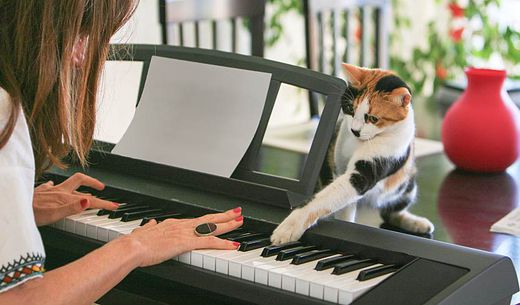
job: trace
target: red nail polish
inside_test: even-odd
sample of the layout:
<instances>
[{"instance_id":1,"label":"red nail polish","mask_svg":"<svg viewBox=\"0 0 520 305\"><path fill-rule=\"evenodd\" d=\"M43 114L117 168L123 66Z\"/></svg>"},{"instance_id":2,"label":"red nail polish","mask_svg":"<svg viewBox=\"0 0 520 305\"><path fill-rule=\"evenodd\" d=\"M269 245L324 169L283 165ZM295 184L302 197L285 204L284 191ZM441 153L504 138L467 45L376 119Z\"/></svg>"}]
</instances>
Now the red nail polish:
<instances>
[{"instance_id":1,"label":"red nail polish","mask_svg":"<svg viewBox=\"0 0 520 305\"><path fill-rule=\"evenodd\" d=\"M120 205L120 204L113 202L112 203L117 209Z\"/></svg>"},{"instance_id":2,"label":"red nail polish","mask_svg":"<svg viewBox=\"0 0 520 305\"><path fill-rule=\"evenodd\" d=\"M238 207L232 210L236 213L240 213L241 211L241 207Z\"/></svg>"},{"instance_id":3,"label":"red nail polish","mask_svg":"<svg viewBox=\"0 0 520 305\"><path fill-rule=\"evenodd\" d=\"M240 243L238 242L233 242L233 244L237 249L240 245Z\"/></svg>"},{"instance_id":4,"label":"red nail polish","mask_svg":"<svg viewBox=\"0 0 520 305\"><path fill-rule=\"evenodd\" d=\"M235 221L239 222L243 220L243 216L240 216L236 218Z\"/></svg>"},{"instance_id":5,"label":"red nail polish","mask_svg":"<svg viewBox=\"0 0 520 305\"><path fill-rule=\"evenodd\" d=\"M84 209L88 207L88 200L86 199L82 199L80 202L81 207Z\"/></svg>"}]
</instances>

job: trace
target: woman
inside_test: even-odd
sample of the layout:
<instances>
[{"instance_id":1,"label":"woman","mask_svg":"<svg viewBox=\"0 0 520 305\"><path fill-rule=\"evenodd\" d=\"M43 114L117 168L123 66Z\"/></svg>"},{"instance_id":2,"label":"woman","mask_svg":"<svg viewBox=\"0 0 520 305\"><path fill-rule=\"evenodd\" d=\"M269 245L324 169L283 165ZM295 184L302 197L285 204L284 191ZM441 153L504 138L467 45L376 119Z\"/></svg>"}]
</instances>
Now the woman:
<instances>
[{"instance_id":1,"label":"woman","mask_svg":"<svg viewBox=\"0 0 520 305\"><path fill-rule=\"evenodd\" d=\"M44 225L89 208L115 209L118 205L75 190L81 185L100 190L105 186L98 180L79 174L56 186L49 182L33 190L34 180L50 165L63 166L60 160L71 151L83 165L92 142L96 97L100 74L107 54L110 37L127 21L135 9L136 3L129 0L0 0L0 225L0 304L90 304L113 287L135 268L156 264L187 251L198 248L237 249L238 244L211 236L198 237L194 230L200 223L213 222L217 224L216 235L235 229L242 224L241 208L237 208L220 214L213 214L190 220L168 220L158 224L152 221L128 235L115 240L70 264L43 274L45 254L36 225Z\"/></svg>"}]
</instances>

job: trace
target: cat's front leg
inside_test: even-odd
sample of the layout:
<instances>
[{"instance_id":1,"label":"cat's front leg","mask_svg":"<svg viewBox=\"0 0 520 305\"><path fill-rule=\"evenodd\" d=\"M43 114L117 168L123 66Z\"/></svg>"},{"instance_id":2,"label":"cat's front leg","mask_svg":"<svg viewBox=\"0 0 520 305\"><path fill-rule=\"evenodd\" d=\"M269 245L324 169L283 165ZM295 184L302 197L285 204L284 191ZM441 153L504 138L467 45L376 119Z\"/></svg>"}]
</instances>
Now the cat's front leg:
<instances>
[{"instance_id":1,"label":"cat's front leg","mask_svg":"<svg viewBox=\"0 0 520 305\"><path fill-rule=\"evenodd\" d=\"M325 217L338 210L348 205L356 202L361 196L356 189L351 183L352 177L358 174L352 171L348 171L344 175L340 176L329 185L317 194L313 200L303 207L296 209L276 228L271 237L272 244L280 244L297 240L302 236L305 231L313 225L321 218Z\"/></svg>"}]
</instances>

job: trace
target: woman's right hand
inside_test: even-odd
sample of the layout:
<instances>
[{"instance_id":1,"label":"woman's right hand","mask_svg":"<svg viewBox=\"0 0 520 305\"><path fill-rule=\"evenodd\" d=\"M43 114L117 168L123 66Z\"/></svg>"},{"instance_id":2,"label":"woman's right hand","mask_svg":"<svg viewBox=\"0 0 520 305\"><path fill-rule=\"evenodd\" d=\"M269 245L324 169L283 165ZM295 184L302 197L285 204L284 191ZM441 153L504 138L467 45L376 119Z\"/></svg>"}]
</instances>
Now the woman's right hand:
<instances>
[{"instance_id":1,"label":"woman's right hand","mask_svg":"<svg viewBox=\"0 0 520 305\"><path fill-rule=\"evenodd\" d=\"M239 207L222 213L210 214L198 218L188 219L168 219L158 224L154 219L143 226L136 229L124 238L130 238L133 242L137 243L135 248L140 250L140 262L139 266L143 267L157 264L186 252L196 249L223 249L232 250L238 248L239 243L221 239L215 236L234 230L243 224L243 220L241 208ZM201 237L196 235L194 230L198 225L211 222L215 223L217 227L212 236L205 236Z\"/></svg>"}]
</instances>

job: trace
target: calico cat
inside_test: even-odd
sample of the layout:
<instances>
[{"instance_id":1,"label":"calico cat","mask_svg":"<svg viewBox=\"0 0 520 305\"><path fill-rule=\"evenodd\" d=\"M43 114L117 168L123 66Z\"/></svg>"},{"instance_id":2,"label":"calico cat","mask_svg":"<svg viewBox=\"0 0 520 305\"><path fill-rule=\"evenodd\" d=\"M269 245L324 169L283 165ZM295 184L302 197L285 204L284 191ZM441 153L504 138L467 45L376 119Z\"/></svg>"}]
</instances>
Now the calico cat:
<instances>
[{"instance_id":1,"label":"calico cat","mask_svg":"<svg viewBox=\"0 0 520 305\"><path fill-rule=\"evenodd\" d=\"M271 241L275 244L298 240L308 228L315 224L319 219L335 213L349 211L353 215L357 204L369 204L378 208L384 221L409 231L419 233L429 233L433 231L433 225L428 219L411 214L407 209L415 200L417 192L415 177L416 171L414 160L414 146L415 126L410 89L397 75L385 70L360 68L349 64L343 64L349 85L342 101L342 112L335 137L330 147L328 161L331 165L334 180L314 196L311 201L304 206L295 210L276 228L271 237Z\"/></svg>"}]
</instances>

